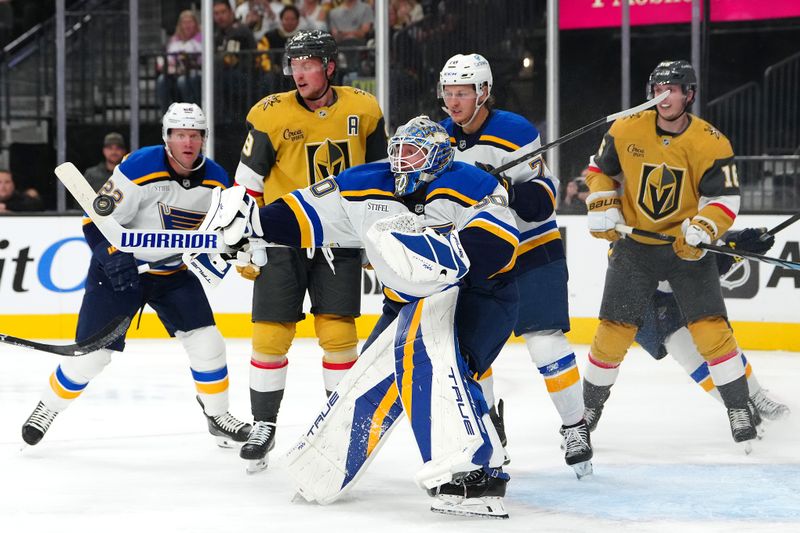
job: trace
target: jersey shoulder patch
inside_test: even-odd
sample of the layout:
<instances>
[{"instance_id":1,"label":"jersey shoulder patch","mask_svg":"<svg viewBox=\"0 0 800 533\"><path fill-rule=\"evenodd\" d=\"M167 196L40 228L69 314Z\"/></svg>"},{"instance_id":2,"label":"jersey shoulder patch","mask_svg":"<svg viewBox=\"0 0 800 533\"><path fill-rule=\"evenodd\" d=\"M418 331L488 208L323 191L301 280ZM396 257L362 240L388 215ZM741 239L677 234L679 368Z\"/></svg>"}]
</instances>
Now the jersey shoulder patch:
<instances>
[{"instance_id":1,"label":"jersey shoulder patch","mask_svg":"<svg viewBox=\"0 0 800 533\"><path fill-rule=\"evenodd\" d=\"M696 146L700 152L710 159L720 159L732 157L733 153L732 147L727 137L723 134L710 123L696 116L692 115L692 124L686 133L691 137L692 144Z\"/></svg>"},{"instance_id":2,"label":"jersey shoulder patch","mask_svg":"<svg viewBox=\"0 0 800 533\"><path fill-rule=\"evenodd\" d=\"M261 131L266 131L270 124L274 122L283 122L275 118L290 109L295 105L299 105L296 101L295 90L286 92L271 94L258 101L250 110L247 116L247 121L251 123L255 128Z\"/></svg>"},{"instance_id":3,"label":"jersey shoulder patch","mask_svg":"<svg viewBox=\"0 0 800 533\"><path fill-rule=\"evenodd\" d=\"M119 165L119 171L133 183L140 185L161 179L170 179L169 173L166 167L165 156L165 148L161 145L142 148L134 152Z\"/></svg>"},{"instance_id":4,"label":"jersey shoulder patch","mask_svg":"<svg viewBox=\"0 0 800 533\"><path fill-rule=\"evenodd\" d=\"M361 89L347 86L335 86L334 88L338 95L339 101L343 103L345 107L352 108L360 114L367 114L377 118L381 117L382 113L376 97L373 95Z\"/></svg>"}]
</instances>

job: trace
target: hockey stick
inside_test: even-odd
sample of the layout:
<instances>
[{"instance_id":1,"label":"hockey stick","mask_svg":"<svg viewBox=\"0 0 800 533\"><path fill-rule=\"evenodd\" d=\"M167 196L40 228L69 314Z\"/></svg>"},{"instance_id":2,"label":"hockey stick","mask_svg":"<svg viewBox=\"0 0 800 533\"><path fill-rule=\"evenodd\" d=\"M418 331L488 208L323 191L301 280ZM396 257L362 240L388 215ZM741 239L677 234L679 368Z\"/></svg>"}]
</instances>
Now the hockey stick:
<instances>
[{"instance_id":1,"label":"hockey stick","mask_svg":"<svg viewBox=\"0 0 800 533\"><path fill-rule=\"evenodd\" d=\"M130 324L131 318L124 316L118 316L98 332L81 342L68 345L56 345L41 343L4 334L0 334L0 342L13 345L59 355L66 356L80 356L106 347L126 332Z\"/></svg>"},{"instance_id":2,"label":"hockey stick","mask_svg":"<svg viewBox=\"0 0 800 533\"><path fill-rule=\"evenodd\" d=\"M797 213L788 219L779 224L762 235L758 238L762 241L768 240L769 236L773 236L777 233L781 231L790 225L800 220L800 213Z\"/></svg>"},{"instance_id":3,"label":"hockey stick","mask_svg":"<svg viewBox=\"0 0 800 533\"><path fill-rule=\"evenodd\" d=\"M710 244L700 243L697 247L702 249L721 254L728 255L758 261L780 267L792 270L800 270L800 263L772 257L737 249L727 246L721 246ZM620 233L628 235L634 235L667 242L673 242L677 239L673 236L631 227L623 224L616 224L615 229Z\"/></svg>"},{"instance_id":4,"label":"hockey stick","mask_svg":"<svg viewBox=\"0 0 800 533\"><path fill-rule=\"evenodd\" d=\"M549 150L604 124L612 122L617 119L632 115L638 113L656 105L668 97L669 91L665 91L656 97L649 100L635 107L612 114L588 124L561 137L536 149L531 152L491 170L490 173L495 176L519 164L535 157Z\"/></svg>"},{"instance_id":5,"label":"hockey stick","mask_svg":"<svg viewBox=\"0 0 800 533\"><path fill-rule=\"evenodd\" d=\"M71 162L66 162L55 168L55 173L60 180L110 243L118 249L125 252L162 251L201 253L222 253L230 250L224 243L220 234L216 232L186 231L180 230L129 230L120 225L111 215L112 209L108 208L108 199L104 196L98 196L78 169Z\"/></svg>"}]
</instances>

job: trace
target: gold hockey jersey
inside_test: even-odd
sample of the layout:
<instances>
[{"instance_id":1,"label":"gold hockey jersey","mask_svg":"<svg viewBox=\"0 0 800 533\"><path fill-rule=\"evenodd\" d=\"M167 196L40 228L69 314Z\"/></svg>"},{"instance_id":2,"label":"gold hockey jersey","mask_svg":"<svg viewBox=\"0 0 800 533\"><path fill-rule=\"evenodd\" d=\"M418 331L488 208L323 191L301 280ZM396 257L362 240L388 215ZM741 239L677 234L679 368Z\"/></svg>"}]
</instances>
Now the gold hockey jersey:
<instances>
[{"instance_id":1,"label":"gold hockey jersey","mask_svg":"<svg viewBox=\"0 0 800 533\"><path fill-rule=\"evenodd\" d=\"M708 222L719 237L731 226L738 212L740 203L738 177L729 140L709 123L690 114L690 124L684 132L676 135L665 132L656 127L656 110L649 110L644 112L617 120L606 134L597 153L591 157L586 181L592 192L621 189L623 216L627 225L650 231L680 236L682 220L698 216ZM649 244L665 244L662 242L634 236L635 240Z\"/></svg>"},{"instance_id":2,"label":"gold hockey jersey","mask_svg":"<svg viewBox=\"0 0 800 533\"><path fill-rule=\"evenodd\" d=\"M334 88L335 100L333 104L312 111L304 105L296 90L266 96L252 107L247 117L248 133L244 143L235 177L236 184L245 186L250 194L260 202L268 203L292 191L309 186L329 176L337 175L346 168L386 158L386 135L383 117L375 97L360 89L338 86Z\"/></svg>"}]
</instances>

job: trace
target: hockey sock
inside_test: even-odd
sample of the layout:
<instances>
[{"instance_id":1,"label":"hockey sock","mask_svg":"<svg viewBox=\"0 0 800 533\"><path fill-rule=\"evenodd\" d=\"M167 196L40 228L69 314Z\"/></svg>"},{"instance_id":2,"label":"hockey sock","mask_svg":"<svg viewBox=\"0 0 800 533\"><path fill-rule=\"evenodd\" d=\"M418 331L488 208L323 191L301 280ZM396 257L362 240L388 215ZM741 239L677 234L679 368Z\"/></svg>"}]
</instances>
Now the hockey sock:
<instances>
[{"instance_id":1,"label":"hockey sock","mask_svg":"<svg viewBox=\"0 0 800 533\"><path fill-rule=\"evenodd\" d=\"M479 377L477 373L473 376L474 378L480 386L486 403L489 409L493 408L495 405L495 397L493 389L493 371L491 367Z\"/></svg>"},{"instance_id":2,"label":"hockey sock","mask_svg":"<svg viewBox=\"0 0 800 533\"><path fill-rule=\"evenodd\" d=\"M91 379L98 375L111 359L111 350L102 349L79 357L64 358L49 379L49 385L43 392L41 400L49 409L59 412L67 408L85 389Z\"/></svg>"},{"instance_id":3,"label":"hockey sock","mask_svg":"<svg viewBox=\"0 0 800 533\"><path fill-rule=\"evenodd\" d=\"M688 330L684 326L667 337L663 343L667 351L681 366L694 381L704 390L721 403L722 399L709 372L708 365L704 358L700 355Z\"/></svg>"},{"instance_id":4,"label":"hockey sock","mask_svg":"<svg viewBox=\"0 0 800 533\"><path fill-rule=\"evenodd\" d=\"M251 410L255 421L266 421L275 422L277 417L286 384L288 365L288 360L285 355L267 355L254 352L251 359L250 372L250 386Z\"/></svg>"},{"instance_id":5,"label":"hockey sock","mask_svg":"<svg viewBox=\"0 0 800 533\"><path fill-rule=\"evenodd\" d=\"M711 377L718 389L726 408L745 408L749 397L748 393L747 382L744 373L744 365L738 349L726 355L713 360L709 362L708 366Z\"/></svg>"},{"instance_id":6,"label":"hockey sock","mask_svg":"<svg viewBox=\"0 0 800 533\"><path fill-rule=\"evenodd\" d=\"M326 393L329 397L331 393L336 388L347 371L354 365L357 358L356 348L354 347L342 351L334 352L324 352L322 361L323 373L323 379Z\"/></svg>"},{"instance_id":7,"label":"hockey sock","mask_svg":"<svg viewBox=\"0 0 800 533\"><path fill-rule=\"evenodd\" d=\"M177 331L175 335L181 343L189 358L190 367L198 395L204 407L205 413L210 416L219 416L225 414L228 410L228 392L229 382L226 361L225 343L218 329L214 326L207 326L186 332Z\"/></svg>"}]
</instances>

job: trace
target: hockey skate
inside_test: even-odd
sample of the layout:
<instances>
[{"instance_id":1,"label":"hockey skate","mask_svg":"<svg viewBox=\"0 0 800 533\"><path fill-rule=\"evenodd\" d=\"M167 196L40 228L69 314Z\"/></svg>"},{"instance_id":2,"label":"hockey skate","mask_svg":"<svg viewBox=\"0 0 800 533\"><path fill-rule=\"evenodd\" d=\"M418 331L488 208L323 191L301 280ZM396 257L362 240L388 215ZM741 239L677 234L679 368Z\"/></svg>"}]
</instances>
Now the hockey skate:
<instances>
[{"instance_id":1,"label":"hockey skate","mask_svg":"<svg viewBox=\"0 0 800 533\"><path fill-rule=\"evenodd\" d=\"M454 477L453 481L427 491L435 499L430 511L443 514L501 519L510 518L503 504L508 476L499 469L491 469L491 475L485 469L480 469Z\"/></svg>"},{"instance_id":2,"label":"hockey skate","mask_svg":"<svg viewBox=\"0 0 800 533\"><path fill-rule=\"evenodd\" d=\"M750 454L752 450L752 440L756 439L757 433L752 414L749 408L729 408L727 410L733 438L735 442L743 444L745 453Z\"/></svg>"},{"instance_id":3,"label":"hockey skate","mask_svg":"<svg viewBox=\"0 0 800 533\"><path fill-rule=\"evenodd\" d=\"M788 406L775 401L767 396L765 390L763 388L750 396L750 401L752 402L761 418L773 421L787 418L790 414L790 410Z\"/></svg>"},{"instance_id":4,"label":"hockey skate","mask_svg":"<svg viewBox=\"0 0 800 533\"><path fill-rule=\"evenodd\" d=\"M611 386L602 386L593 384L584 379L583 382L583 391L585 408L584 413L584 419L590 432L593 432L596 428L602 413L604 405L610 395Z\"/></svg>"},{"instance_id":5,"label":"hockey skate","mask_svg":"<svg viewBox=\"0 0 800 533\"><path fill-rule=\"evenodd\" d=\"M247 474L253 474L262 471L268 467L268 453L275 447L275 438L276 426L274 422L256 421L247 441L240 450L240 457L248 462L246 470Z\"/></svg>"},{"instance_id":6,"label":"hockey skate","mask_svg":"<svg viewBox=\"0 0 800 533\"><path fill-rule=\"evenodd\" d=\"M22 437L25 443L32 446L37 444L48 430L53 421L59 412L48 409L42 402L39 402L34 410L22 427Z\"/></svg>"},{"instance_id":7,"label":"hockey skate","mask_svg":"<svg viewBox=\"0 0 800 533\"><path fill-rule=\"evenodd\" d=\"M217 416L211 416L206 414L202 400L197 395L197 400L203 409L204 415L206 416L209 432L216 438L218 446L224 448L233 448L237 446L237 443L242 443L247 441L252 429L252 425L240 421L228 412Z\"/></svg>"},{"instance_id":8,"label":"hockey skate","mask_svg":"<svg viewBox=\"0 0 800 533\"><path fill-rule=\"evenodd\" d=\"M595 430L601 416L603 410L603 406L601 405L595 408L585 407L584 414L584 421L586 422L588 430L591 432Z\"/></svg>"},{"instance_id":9,"label":"hockey skate","mask_svg":"<svg viewBox=\"0 0 800 533\"><path fill-rule=\"evenodd\" d=\"M590 437L590 430L585 420L581 420L579 423L568 426L561 426L560 433L563 438L563 445L562 447L565 451L565 463L573 468L578 479L580 479L593 473L593 469L591 461L593 454Z\"/></svg>"}]
</instances>

